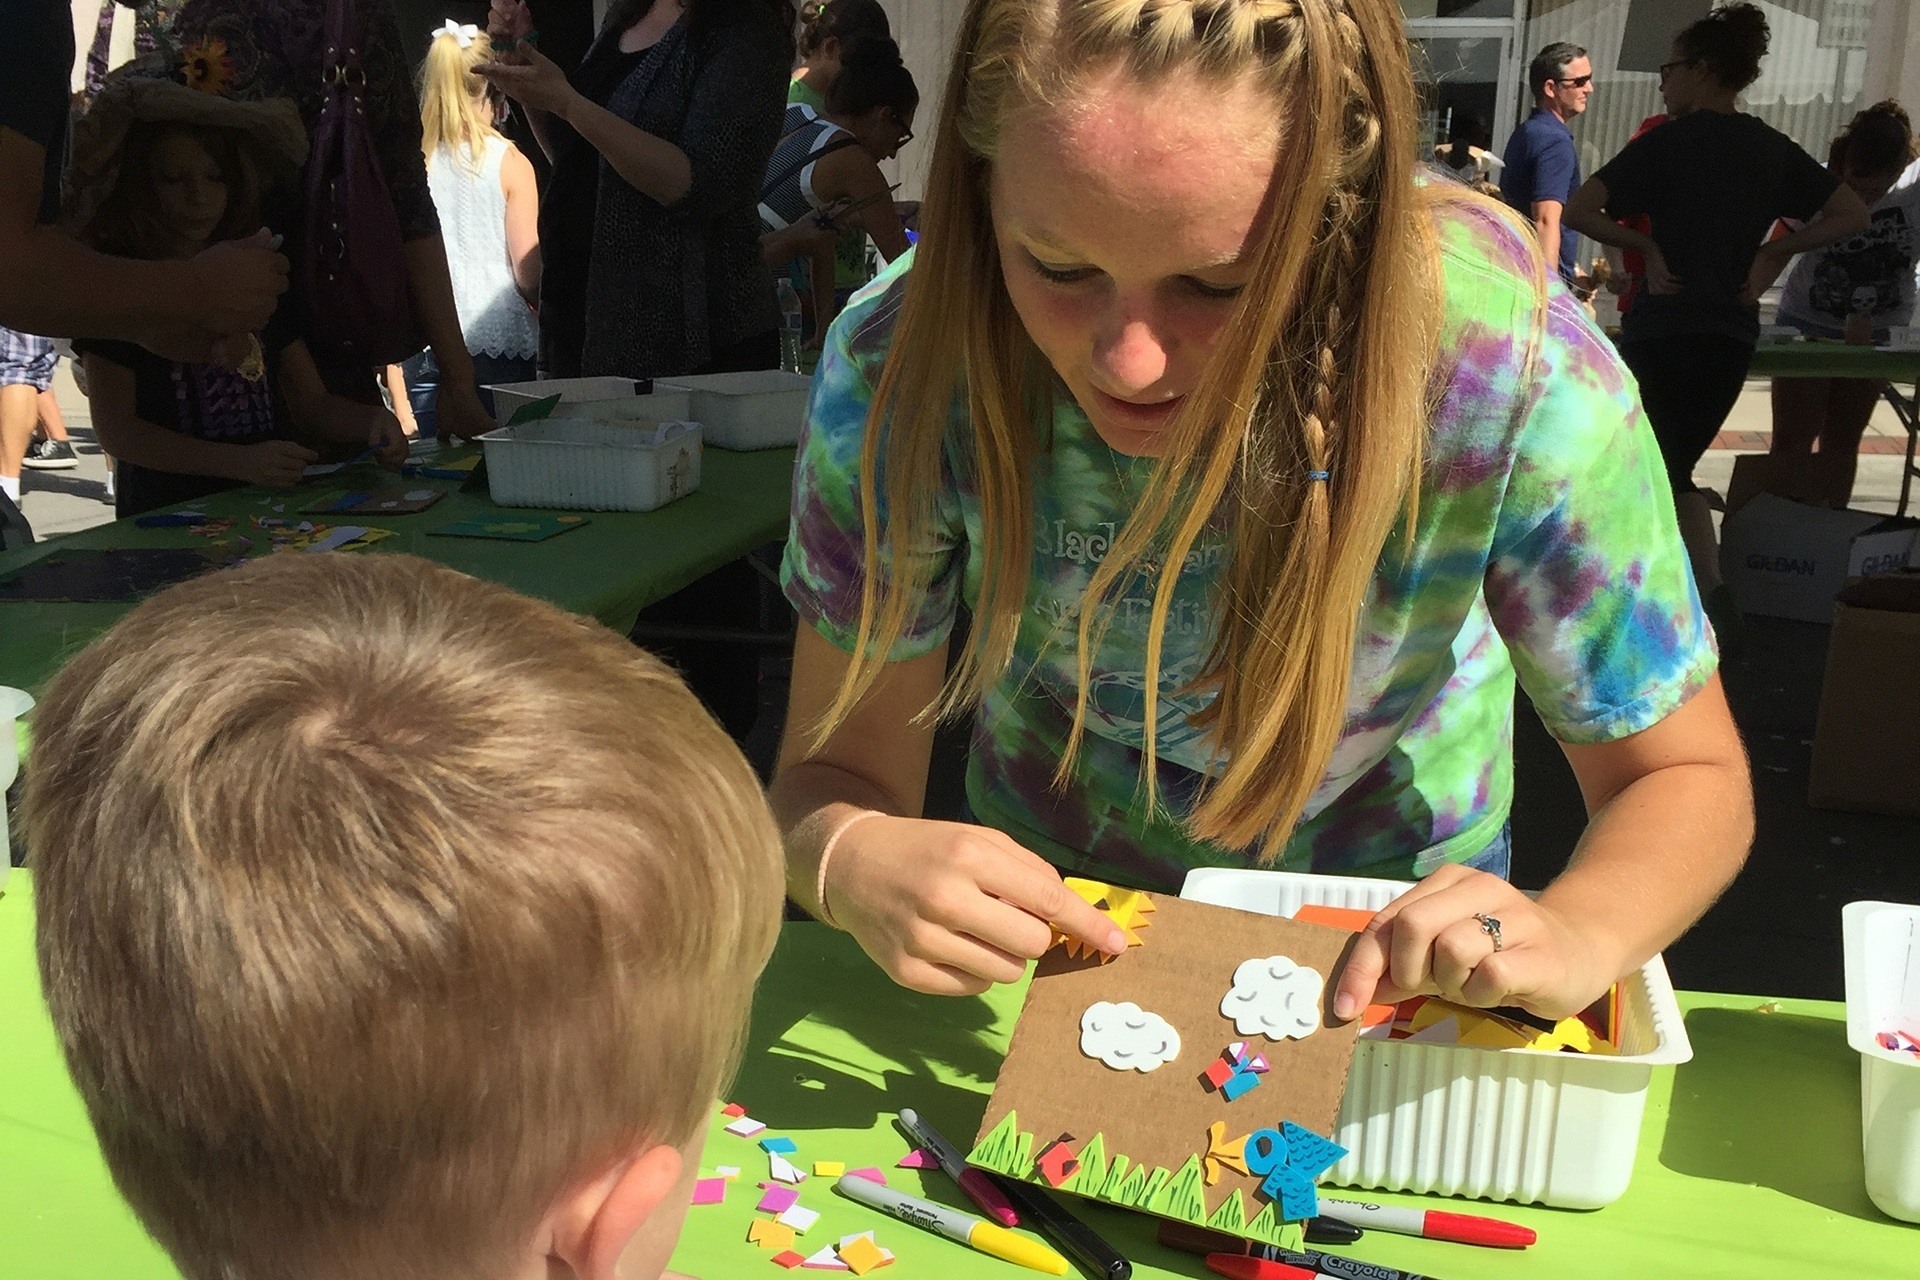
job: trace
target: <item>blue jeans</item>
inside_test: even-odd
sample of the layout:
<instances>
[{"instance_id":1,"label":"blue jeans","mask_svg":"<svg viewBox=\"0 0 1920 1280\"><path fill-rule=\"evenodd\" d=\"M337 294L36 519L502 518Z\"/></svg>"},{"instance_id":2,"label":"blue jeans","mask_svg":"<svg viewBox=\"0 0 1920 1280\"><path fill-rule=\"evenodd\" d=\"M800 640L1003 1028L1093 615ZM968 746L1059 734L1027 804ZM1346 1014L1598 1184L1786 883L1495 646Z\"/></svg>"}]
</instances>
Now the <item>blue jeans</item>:
<instances>
[{"instance_id":1,"label":"blue jeans","mask_svg":"<svg viewBox=\"0 0 1920 1280\"><path fill-rule=\"evenodd\" d=\"M1478 854L1463 861L1463 865L1494 874L1503 879L1510 879L1511 855L1511 824L1505 823L1495 838Z\"/></svg>"},{"instance_id":2,"label":"blue jeans","mask_svg":"<svg viewBox=\"0 0 1920 1280\"><path fill-rule=\"evenodd\" d=\"M432 353L429 349L401 364L409 399L422 439L437 436L437 399L439 387L439 369ZM491 384L531 381L536 377L535 360L531 357L505 357L476 354L472 356L475 373L475 384L483 407L493 413L492 395L485 388Z\"/></svg>"}]
</instances>

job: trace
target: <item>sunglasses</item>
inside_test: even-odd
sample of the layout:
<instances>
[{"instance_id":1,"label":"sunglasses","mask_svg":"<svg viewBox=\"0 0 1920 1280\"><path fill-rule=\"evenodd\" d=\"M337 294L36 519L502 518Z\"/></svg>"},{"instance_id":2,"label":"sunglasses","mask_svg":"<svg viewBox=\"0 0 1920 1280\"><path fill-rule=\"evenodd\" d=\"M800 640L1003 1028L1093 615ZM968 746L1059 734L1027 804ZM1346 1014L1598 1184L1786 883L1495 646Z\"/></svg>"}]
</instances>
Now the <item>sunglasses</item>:
<instances>
[{"instance_id":1,"label":"sunglasses","mask_svg":"<svg viewBox=\"0 0 1920 1280\"><path fill-rule=\"evenodd\" d=\"M1576 88L1588 87L1592 83L1593 77L1591 73L1583 76L1571 78L1556 78L1556 83Z\"/></svg>"}]
</instances>

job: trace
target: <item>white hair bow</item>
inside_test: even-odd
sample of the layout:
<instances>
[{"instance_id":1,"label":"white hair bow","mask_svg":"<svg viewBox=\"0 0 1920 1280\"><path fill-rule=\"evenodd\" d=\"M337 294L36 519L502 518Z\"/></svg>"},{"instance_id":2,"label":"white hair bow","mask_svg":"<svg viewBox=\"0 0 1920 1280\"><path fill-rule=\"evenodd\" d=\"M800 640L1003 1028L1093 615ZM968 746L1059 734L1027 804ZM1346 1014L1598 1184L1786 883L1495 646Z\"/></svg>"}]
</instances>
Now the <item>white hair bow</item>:
<instances>
[{"instance_id":1,"label":"white hair bow","mask_svg":"<svg viewBox=\"0 0 1920 1280\"><path fill-rule=\"evenodd\" d=\"M441 28L436 29L431 35L436 39L442 35L453 37L463 49L470 48L479 35L479 28L472 24L458 24L449 18Z\"/></svg>"}]
</instances>

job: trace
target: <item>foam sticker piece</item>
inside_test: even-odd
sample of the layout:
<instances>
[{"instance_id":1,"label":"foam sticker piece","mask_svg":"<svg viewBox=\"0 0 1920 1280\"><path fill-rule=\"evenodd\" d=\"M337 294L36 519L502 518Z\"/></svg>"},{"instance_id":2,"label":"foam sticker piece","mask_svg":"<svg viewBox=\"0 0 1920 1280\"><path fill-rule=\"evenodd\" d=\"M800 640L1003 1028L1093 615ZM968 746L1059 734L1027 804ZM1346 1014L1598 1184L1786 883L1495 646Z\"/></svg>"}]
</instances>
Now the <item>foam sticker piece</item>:
<instances>
[{"instance_id":1,"label":"foam sticker piece","mask_svg":"<svg viewBox=\"0 0 1920 1280\"><path fill-rule=\"evenodd\" d=\"M775 1255L771 1260L776 1264L786 1269L791 1270L801 1267L805 1261L804 1256L791 1250L787 1250Z\"/></svg>"},{"instance_id":2,"label":"foam sticker piece","mask_svg":"<svg viewBox=\"0 0 1920 1280\"><path fill-rule=\"evenodd\" d=\"M799 1193L794 1188L774 1183L762 1183L766 1190L756 1206L757 1211L778 1215L783 1213L797 1203Z\"/></svg>"},{"instance_id":3,"label":"foam sticker piece","mask_svg":"<svg viewBox=\"0 0 1920 1280\"><path fill-rule=\"evenodd\" d=\"M885 1260L880 1250L871 1238L861 1237L839 1250L839 1257L855 1275L862 1275L882 1265Z\"/></svg>"},{"instance_id":4,"label":"foam sticker piece","mask_svg":"<svg viewBox=\"0 0 1920 1280\"><path fill-rule=\"evenodd\" d=\"M776 1252L789 1249L794 1242L796 1233L791 1226L769 1219L754 1219L750 1226L747 1239L764 1249Z\"/></svg>"},{"instance_id":5,"label":"foam sticker piece","mask_svg":"<svg viewBox=\"0 0 1920 1280\"><path fill-rule=\"evenodd\" d=\"M1233 1073L1226 1083L1220 1087L1220 1092L1225 1099L1230 1102L1236 1101L1259 1084L1259 1076L1247 1071L1239 1071Z\"/></svg>"},{"instance_id":6,"label":"foam sticker piece","mask_svg":"<svg viewBox=\"0 0 1920 1280\"><path fill-rule=\"evenodd\" d=\"M1243 1069L1256 1075L1269 1073L1270 1068L1266 1057L1255 1054L1245 1064Z\"/></svg>"},{"instance_id":7,"label":"foam sticker piece","mask_svg":"<svg viewBox=\"0 0 1920 1280\"><path fill-rule=\"evenodd\" d=\"M805 1180L808 1175L778 1154L769 1154L770 1176L775 1180L796 1186Z\"/></svg>"},{"instance_id":8,"label":"foam sticker piece","mask_svg":"<svg viewBox=\"0 0 1920 1280\"><path fill-rule=\"evenodd\" d=\"M925 1169L937 1167L937 1161L930 1151L922 1149L916 1149L901 1158L896 1167L912 1169Z\"/></svg>"},{"instance_id":9,"label":"foam sticker piece","mask_svg":"<svg viewBox=\"0 0 1920 1280\"><path fill-rule=\"evenodd\" d=\"M1252 1174L1246 1163L1245 1152L1248 1136L1243 1135L1230 1141L1225 1138L1226 1125L1221 1121L1216 1121L1208 1127L1208 1146L1203 1166L1206 1185L1217 1185L1221 1169L1226 1168L1242 1174Z\"/></svg>"},{"instance_id":10,"label":"foam sticker piece","mask_svg":"<svg viewBox=\"0 0 1920 1280\"><path fill-rule=\"evenodd\" d=\"M887 1185L886 1179L881 1170L875 1167L864 1167L847 1171L846 1176L862 1178L872 1181L883 1186Z\"/></svg>"},{"instance_id":11,"label":"foam sticker piece","mask_svg":"<svg viewBox=\"0 0 1920 1280\"><path fill-rule=\"evenodd\" d=\"M1214 1060L1202 1074L1202 1078L1209 1087L1216 1090L1222 1089L1236 1073L1233 1065L1223 1058Z\"/></svg>"},{"instance_id":12,"label":"foam sticker piece","mask_svg":"<svg viewBox=\"0 0 1920 1280\"><path fill-rule=\"evenodd\" d=\"M846 1171L844 1162L838 1161L815 1161L812 1167L812 1175L819 1177L839 1177Z\"/></svg>"},{"instance_id":13,"label":"foam sticker piece","mask_svg":"<svg viewBox=\"0 0 1920 1280\"><path fill-rule=\"evenodd\" d=\"M1243 1036L1261 1035L1270 1040L1304 1039L1319 1030L1322 1018L1320 1004L1325 979L1318 971L1295 964L1289 957L1278 955L1244 961L1235 969L1232 986L1221 1002L1220 1011Z\"/></svg>"},{"instance_id":14,"label":"foam sticker piece","mask_svg":"<svg viewBox=\"0 0 1920 1280\"><path fill-rule=\"evenodd\" d=\"M798 1234L803 1234L817 1222L820 1216L818 1212L796 1204L778 1215L774 1221L790 1227Z\"/></svg>"},{"instance_id":15,"label":"foam sticker piece","mask_svg":"<svg viewBox=\"0 0 1920 1280\"><path fill-rule=\"evenodd\" d=\"M696 1181L691 1200L692 1205L703 1205L718 1204L724 1201L726 1186L726 1179L717 1177L709 1179L700 1179Z\"/></svg>"},{"instance_id":16,"label":"foam sticker piece","mask_svg":"<svg viewBox=\"0 0 1920 1280\"><path fill-rule=\"evenodd\" d=\"M1329 1170L1348 1153L1347 1149L1330 1139L1310 1131L1292 1121L1284 1121L1280 1130L1287 1143L1289 1166L1311 1179Z\"/></svg>"},{"instance_id":17,"label":"foam sticker piece","mask_svg":"<svg viewBox=\"0 0 1920 1280\"><path fill-rule=\"evenodd\" d=\"M1178 1032L1160 1015L1143 1010L1135 1003L1099 1001L1088 1007L1081 1017L1080 1049L1082 1053L1117 1071L1149 1072L1177 1059L1182 1044Z\"/></svg>"},{"instance_id":18,"label":"foam sticker piece","mask_svg":"<svg viewBox=\"0 0 1920 1280\"><path fill-rule=\"evenodd\" d=\"M727 1125L724 1130L728 1134L744 1138L748 1138L765 1130L768 1126L750 1117L744 1116Z\"/></svg>"},{"instance_id":19,"label":"foam sticker piece","mask_svg":"<svg viewBox=\"0 0 1920 1280\"><path fill-rule=\"evenodd\" d=\"M802 1265L805 1269L844 1271L851 1269L839 1259L835 1247L830 1245L823 1248L806 1258Z\"/></svg>"},{"instance_id":20,"label":"foam sticker piece","mask_svg":"<svg viewBox=\"0 0 1920 1280\"><path fill-rule=\"evenodd\" d=\"M797 1151L797 1145L792 1139L782 1136L761 1138L759 1145L763 1151L773 1154L787 1155Z\"/></svg>"},{"instance_id":21,"label":"foam sticker piece","mask_svg":"<svg viewBox=\"0 0 1920 1280\"><path fill-rule=\"evenodd\" d=\"M747 1110L743 1105L736 1103L730 1103L722 1108L722 1114L732 1119L747 1116Z\"/></svg>"},{"instance_id":22,"label":"foam sticker piece","mask_svg":"<svg viewBox=\"0 0 1920 1280\"><path fill-rule=\"evenodd\" d=\"M720 1165L715 1168L716 1175L725 1179L733 1179L739 1177L741 1173L740 1167L729 1165Z\"/></svg>"},{"instance_id":23,"label":"foam sticker piece","mask_svg":"<svg viewBox=\"0 0 1920 1280\"><path fill-rule=\"evenodd\" d=\"M1060 1187L1079 1167L1079 1161L1073 1149L1068 1145L1072 1140L1071 1135L1062 1134L1059 1138L1047 1144L1035 1158L1035 1167L1052 1187Z\"/></svg>"}]
</instances>

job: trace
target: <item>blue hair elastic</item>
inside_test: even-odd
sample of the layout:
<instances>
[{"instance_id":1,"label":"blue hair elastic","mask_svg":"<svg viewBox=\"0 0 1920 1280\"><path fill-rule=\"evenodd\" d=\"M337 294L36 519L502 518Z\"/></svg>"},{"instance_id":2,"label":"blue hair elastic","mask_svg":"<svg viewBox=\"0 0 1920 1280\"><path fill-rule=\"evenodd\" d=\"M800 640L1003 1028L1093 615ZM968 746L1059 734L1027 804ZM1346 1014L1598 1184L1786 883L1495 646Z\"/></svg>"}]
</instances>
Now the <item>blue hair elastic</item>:
<instances>
[{"instance_id":1,"label":"blue hair elastic","mask_svg":"<svg viewBox=\"0 0 1920 1280\"><path fill-rule=\"evenodd\" d=\"M1330 478L1330 472L1326 470L1314 470L1307 473L1307 477L1310 482L1327 482Z\"/></svg>"}]
</instances>

